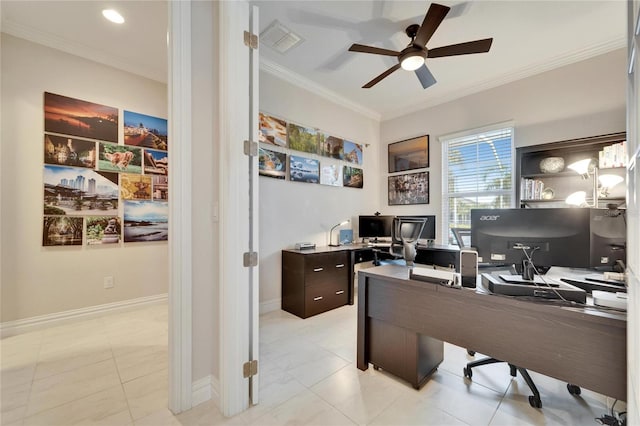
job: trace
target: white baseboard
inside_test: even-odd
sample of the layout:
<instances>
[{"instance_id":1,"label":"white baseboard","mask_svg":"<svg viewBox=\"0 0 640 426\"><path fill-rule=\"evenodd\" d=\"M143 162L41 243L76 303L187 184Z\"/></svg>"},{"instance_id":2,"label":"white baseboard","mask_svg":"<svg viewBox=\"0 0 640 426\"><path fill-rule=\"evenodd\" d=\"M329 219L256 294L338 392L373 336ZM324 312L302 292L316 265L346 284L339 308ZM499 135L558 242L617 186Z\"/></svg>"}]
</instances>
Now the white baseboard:
<instances>
[{"instance_id":1,"label":"white baseboard","mask_svg":"<svg viewBox=\"0 0 640 426\"><path fill-rule=\"evenodd\" d=\"M44 328L58 325L80 319L85 319L102 315L106 313L110 313L139 307L145 305L160 303L166 301L168 297L167 293L157 295L149 296L117 302L60 312L0 323L0 338L7 337Z\"/></svg>"},{"instance_id":2,"label":"white baseboard","mask_svg":"<svg viewBox=\"0 0 640 426\"><path fill-rule=\"evenodd\" d=\"M269 312L276 311L281 309L281 298L276 298L278 299L273 299L268 301L260 302L259 308L260 314L263 314Z\"/></svg>"},{"instance_id":3,"label":"white baseboard","mask_svg":"<svg viewBox=\"0 0 640 426\"><path fill-rule=\"evenodd\" d=\"M217 407L220 407L220 403L219 380L211 375L209 375L192 383L192 408L209 400L212 400Z\"/></svg>"}]
</instances>

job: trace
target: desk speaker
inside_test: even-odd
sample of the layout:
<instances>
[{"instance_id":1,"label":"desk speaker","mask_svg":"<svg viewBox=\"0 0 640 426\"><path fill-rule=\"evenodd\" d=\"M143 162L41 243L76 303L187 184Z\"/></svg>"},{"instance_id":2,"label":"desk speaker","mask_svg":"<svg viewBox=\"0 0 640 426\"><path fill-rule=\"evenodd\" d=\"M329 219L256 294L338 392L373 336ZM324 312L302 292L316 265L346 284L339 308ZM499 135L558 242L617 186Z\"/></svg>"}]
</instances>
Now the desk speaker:
<instances>
[{"instance_id":1,"label":"desk speaker","mask_svg":"<svg viewBox=\"0 0 640 426\"><path fill-rule=\"evenodd\" d=\"M463 287L475 288L478 274L478 255L476 251L470 250L460 250L460 265L461 283Z\"/></svg>"}]
</instances>

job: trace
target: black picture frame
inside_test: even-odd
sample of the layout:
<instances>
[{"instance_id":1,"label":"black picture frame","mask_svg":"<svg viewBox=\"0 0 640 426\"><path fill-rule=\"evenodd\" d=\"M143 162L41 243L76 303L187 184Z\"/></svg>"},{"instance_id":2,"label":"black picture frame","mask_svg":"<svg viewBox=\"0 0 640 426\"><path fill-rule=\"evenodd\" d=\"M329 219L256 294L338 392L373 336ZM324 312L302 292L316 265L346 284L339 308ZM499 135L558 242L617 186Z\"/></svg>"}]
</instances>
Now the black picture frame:
<instances>
[{"instance_id":1,"label":"black picture frame","mask_svg":"<svg viewBox=\"0 0 640 426\"><path fill-rule=\"evenodd\" d=\"M429 134L393 143L388 145L388 172L392 173L429 167Z\"/></svg>"},{"instance_id":2,"label":"black picture frame","mask_svg":"<svg viewBox=\"0 0 640 426\"><path fill-rule=\"evenodd\" d=\"M402 205L429 204L429 171L389 176L388 179L388 205Z\"/></svg>"}]
</instances>

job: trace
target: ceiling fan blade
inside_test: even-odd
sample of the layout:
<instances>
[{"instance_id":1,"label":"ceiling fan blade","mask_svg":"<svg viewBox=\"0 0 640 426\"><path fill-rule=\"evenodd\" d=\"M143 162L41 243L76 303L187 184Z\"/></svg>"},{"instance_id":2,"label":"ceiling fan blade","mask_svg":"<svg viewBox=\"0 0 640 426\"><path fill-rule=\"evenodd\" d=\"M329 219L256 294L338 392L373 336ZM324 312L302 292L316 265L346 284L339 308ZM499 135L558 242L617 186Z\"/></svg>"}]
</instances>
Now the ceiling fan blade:
<instances>
[{"instance_id":1,"label":"ceiling fan blade","mask_svg":"<svg viewBox=\"0 0 640 426\"><path fill-rule=\"evenodd\" d=\"M370 88L392 73L399 69L402 66L398 63L381 74L363 86L361 87L364 88Z\"/></svg>"},{"instance_id":2,"label":"ceiling fan blade","mask_svg":"<svg viewBox=\"0 0 640 426\"><path fill-rule=\"evenodd\" d=\"M348 50L353 52L357 52L374 54L390 56L398 56L400 52L395 51L376 47L363 45L359 44L353 44Z\"/></svg>"},{"instance_id":3,"label":"ceiling fan blade","mask_svg":"<svg viewBox=\"0 0 640 426\"><path fill-rule=\"evenodd\" d=\"M429 8L421 26L418 31L414 40L413 44L424 48L449 11L450 7L434 3L432 3Z\"/></svg>"},{"instance_id":4,"label":"ceiling fan blade","mask_svg":"<svg viewBox=\"0 0 640 426\"><path fill-rule=\"evenodd\" d=\"M428 50L427 57L432 58L460 55L489 52L493 38L488 38L486 39L478 40L457 44L445 46Z\"/></svg>"},{"instance_id":5,"label":"ceiling fan blade","mask_svg":"<svg viewBox=\"0 0 640 426\"><path fill-rule=\"evenodd\" d=\"M424 65L414 71L416 75L420 81L424 89L425 89L436 83L436 80L426 65Z\"/></svg>"}]
</instances>

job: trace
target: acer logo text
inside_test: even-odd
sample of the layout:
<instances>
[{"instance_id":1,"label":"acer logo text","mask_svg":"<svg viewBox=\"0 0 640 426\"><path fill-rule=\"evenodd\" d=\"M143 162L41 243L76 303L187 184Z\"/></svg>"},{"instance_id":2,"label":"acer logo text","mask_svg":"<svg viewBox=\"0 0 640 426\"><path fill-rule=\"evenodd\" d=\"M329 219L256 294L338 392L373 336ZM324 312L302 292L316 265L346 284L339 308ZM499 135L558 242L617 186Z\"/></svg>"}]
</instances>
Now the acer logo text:
<instances>
[{"instance_id":1,"label":"acer logo text","mask_svg":"<svg viewBox=\"0 0 640 426\"><path fill-rule=\"evenodd\" d=\"M501 216L499 215L485 215L480 217L480 221L496 221Z\"/></svg>"}]
</instances>

